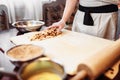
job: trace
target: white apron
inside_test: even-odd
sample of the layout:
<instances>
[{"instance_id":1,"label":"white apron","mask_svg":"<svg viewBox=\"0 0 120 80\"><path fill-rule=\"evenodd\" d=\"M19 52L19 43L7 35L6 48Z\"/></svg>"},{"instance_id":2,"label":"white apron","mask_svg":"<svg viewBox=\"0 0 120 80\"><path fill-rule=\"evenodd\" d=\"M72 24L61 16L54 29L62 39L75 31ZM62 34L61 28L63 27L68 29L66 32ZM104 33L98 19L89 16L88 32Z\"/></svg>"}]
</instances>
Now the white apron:
<instances>
[{"instance_id":1,"label":"white apron","mask_svg":"<svg viewBox=\"0 0 120 80\"><path fill-rule=\"evenodd\" d=\"M85 13L79 10L76 12L76 13L73 23L72 31L80 32L95 36L108 39L113 40L115 40L116 31L117 27L117 22L118 14L117 12L107 13L91 13L91 15L94 21L94 26L88 26L83 24L84 14ZM83 6L91 7L92 5L92 7L95 6L107 5L111 3L108 3L96 0L80 0L79 3Z\"/></svg>"}]
</instances>

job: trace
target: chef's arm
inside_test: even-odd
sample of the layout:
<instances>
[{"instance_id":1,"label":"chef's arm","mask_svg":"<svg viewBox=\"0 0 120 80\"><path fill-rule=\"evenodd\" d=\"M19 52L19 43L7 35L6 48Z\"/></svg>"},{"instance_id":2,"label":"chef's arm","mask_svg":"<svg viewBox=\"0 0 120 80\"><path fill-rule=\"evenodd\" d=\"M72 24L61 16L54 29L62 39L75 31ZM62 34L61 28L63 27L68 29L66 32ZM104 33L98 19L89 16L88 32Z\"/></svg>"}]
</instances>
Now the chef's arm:
<instances>
[{"instance_id":1,"label":"chef's arm","mask_svg":"<svg viewBox=\"0 0 120 80\"><path fill-rule=\"evenodd\" d=\"M110 3L115 4L120 4L120 0L99 0L101 1Z\"/></svg>"},{"instance_id":2,"label":"chef's arm","mask_svg":"<svg viewBox=\"0 0 120 80\"><path fill-rule=\"evenodd\" d=\"M66 0L66 3L65 8L63 14L63 15L60 21L53 23L50 27L49 25L49 29L51 27L59 27L57 29L59 33L63 28L64 28L65 24L70 17L73 12L74 11L78 1L80 0Z\"/></svg>"},{"instance_id":3,"label":"chef's arm","mask_svg":"<svg viewBox=\"0 0 120 80\"><path fill-rule=\"evenodd\" d=\"M65 24L73 12L75 8L75 7L77 4L78 0L66 0L66 4L65 7L61 21L63 21Z\"/></svg>"}]
</instances>

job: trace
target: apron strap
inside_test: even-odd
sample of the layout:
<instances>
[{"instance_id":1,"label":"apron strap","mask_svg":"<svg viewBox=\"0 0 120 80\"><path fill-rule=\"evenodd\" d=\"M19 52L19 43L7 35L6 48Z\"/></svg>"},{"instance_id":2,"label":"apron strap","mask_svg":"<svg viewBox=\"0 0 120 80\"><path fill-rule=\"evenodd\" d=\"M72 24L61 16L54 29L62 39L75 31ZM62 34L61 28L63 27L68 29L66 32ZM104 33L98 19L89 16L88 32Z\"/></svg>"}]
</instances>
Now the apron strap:
<instances>
[{"instance_id":1,"label":"apron strap","mask_svg":"<svg viewBox=\"0 0 120 80\"><path fill-rule=\"evenodd\" d=\"M113 4L109 5L108 5L96 7L86 7L79 5L79 10L85 12L83 23L83 24L93 26L94 24L94 22L90 13L109 13L118 11L118 6Z\"/></svg>"}]
</instances>

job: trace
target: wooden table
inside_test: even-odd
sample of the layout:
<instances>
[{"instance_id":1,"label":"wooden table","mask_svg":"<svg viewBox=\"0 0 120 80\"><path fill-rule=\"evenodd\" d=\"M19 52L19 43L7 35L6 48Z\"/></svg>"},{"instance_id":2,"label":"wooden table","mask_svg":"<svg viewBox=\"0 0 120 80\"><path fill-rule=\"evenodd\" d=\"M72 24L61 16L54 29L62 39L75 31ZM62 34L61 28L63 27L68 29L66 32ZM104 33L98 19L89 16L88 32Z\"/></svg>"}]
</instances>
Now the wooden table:
<instances>
[{"instance_id":1,"label":"wooden table","mask_svg":"<svg viewBox=\"0 0 120 80\"><path fill-rule=\"evenodd\" d=\"M105 48L105 47L110 45L111 44L115 42L113 41L112 41L96 37L81 33L74 32L66 30L63 30L63 31L62 35L60 35L56 37L40 41L30 41L29 37L35 33L33 32L34 33L30 33L18 36L13 37L10 39L13 43L17 45L24 44L33 44L41 46L45 48L45 52L44 54L49 57L54 61L55 61L60 64L62 64L65 68L66 73L71 74L69 75L74 75L76 72L78 64L82 63L85 59L93 55L97 52L103 48ZM106 74L106 76L110 76L108 75ZM115 74L117 74L116 72Z\"/></svg>"}]
</instances>

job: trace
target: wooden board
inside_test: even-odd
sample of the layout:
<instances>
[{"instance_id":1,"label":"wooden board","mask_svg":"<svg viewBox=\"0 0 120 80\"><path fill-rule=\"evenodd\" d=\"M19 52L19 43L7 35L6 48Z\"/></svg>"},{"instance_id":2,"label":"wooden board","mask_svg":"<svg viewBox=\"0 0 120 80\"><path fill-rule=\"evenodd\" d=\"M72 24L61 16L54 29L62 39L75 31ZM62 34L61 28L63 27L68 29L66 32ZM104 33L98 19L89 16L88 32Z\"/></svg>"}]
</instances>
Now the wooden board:
<instances>
[{"instance_id":1,"label":"wooden board","mask_svg":"<svg viewBox=\"0 0 120 80\"><path fill-rule=\"evenodd\" d=\"M115 42L113 41L112 41L96 37L81 33L74 32L66 30L63 30L63 33L60 35L56 37L40 41L30 41L29 37L33 35L36 32L27 33L23 35L13 37L10 39L13 43L17 45L24 44L33 44L38 45L44 47L45 51L45 53L44 54L49 57L56 62L57 62L63 65L65 69L65 70L68 74L72 74L72 75L76 73L77 66L85 60L95 54L99 51L113 43ZM97 57L100 55L98 54L99 55L95 57Z\"/></svg>"}]
</instances>

